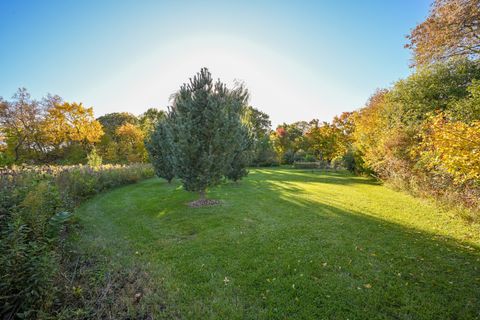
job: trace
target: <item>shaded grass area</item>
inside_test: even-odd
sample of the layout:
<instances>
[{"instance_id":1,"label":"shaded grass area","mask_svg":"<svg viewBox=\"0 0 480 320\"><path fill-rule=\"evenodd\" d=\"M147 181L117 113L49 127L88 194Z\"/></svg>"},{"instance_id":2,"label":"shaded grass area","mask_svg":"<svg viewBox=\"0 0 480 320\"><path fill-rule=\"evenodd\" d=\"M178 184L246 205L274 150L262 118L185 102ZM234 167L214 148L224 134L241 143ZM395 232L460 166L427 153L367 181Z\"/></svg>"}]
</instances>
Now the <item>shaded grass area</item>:
<instances>
[{"instance_id":1,"label":"shaded grass area","mask_svg":"<svg viewBox=\"0 0 480 320\"><path fill-rule=\"evenodd\" d=\"M478 225L470 225L450 212L384 187L372 180L341 173L279 169L253 169L248 178L238 184L226 183L210 191L208 197L222 200L223 205L203 208L189 208L186 203L195 199L196 195L184 192L178 182L171 185L160 179L152 179L103 194L84 204L77 212L83 229L72 240L81 252L103 256L109 268L136 268L139 264L150 276L145 286L152 286L162 294L144 295L139 305L147 309L151 318L252 319L319 318L328 319L480 319L480 229Z\"/></svg>"}]
</instances>

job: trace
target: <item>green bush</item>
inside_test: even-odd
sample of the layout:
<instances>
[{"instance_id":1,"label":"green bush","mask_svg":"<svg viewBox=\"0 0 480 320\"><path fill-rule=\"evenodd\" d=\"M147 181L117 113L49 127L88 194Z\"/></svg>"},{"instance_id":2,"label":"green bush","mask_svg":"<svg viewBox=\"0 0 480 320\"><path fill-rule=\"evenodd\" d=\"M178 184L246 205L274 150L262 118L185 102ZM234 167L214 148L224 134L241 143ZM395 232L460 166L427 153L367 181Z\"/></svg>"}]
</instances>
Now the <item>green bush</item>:
<instances>
[{"instance_id":1,"label":"green bush","mask_svg":"<svg viewBox=\"0 0 480 320\"><path fill-rule=\"evenodd\" d=\"M61 244L59 236L72 215L67 213L82 201L102 191L123 185L133 183L141 179L153 177L153 168L146 164L136 164L128 166L115 166L111 165L99 166L94 169L88 166L44 167L16 167L9 169L0 169L0 319L17 318L34 319L54 308L59 295L58 280L60 276Z\"/></svg>"},{"instance_id":2,"label":"green bush","mask_svg":"<svg viewBox=\"0 0 480 320\"><path fill-rule=\"evenodd\" d=\"M0 290L2 294L0 300L0 316L9 319L14 315L19 318L34 319L37 311L45 311L51 308L54 300L55 288L53 280L58 270L58 258L55 251L51 249L50 238L34 236L33 230L17 215L13 215L11 221L2 227L2 232L0 236L0 249L1 253L0 260Z\"/></svg>"},{"instance_id":3,"label":"green bush","mask_svg":"<svg viewBox=\"0 0 480 320\"><path fill-rule=\"evenodd\" d=\"M299 169L319 169L320 167L320 163L318 162L295 162L293 165L294 168Z\"/></svg>"},{"instance_id":4,"label":"green bush","mask_svg":"<svg viewBox=\"0 0 480 320\"><path fill-rule=\"evenodd\" d=\"M0 241L0 274L1 310L1 314L8 317L12 315L25 318L34 318L37 310L46 310L53 304L54 288L53 280L57 271L58 261L53 242L57 234L49 223L52 216L57 210L61 210L61 201L56 187L50 179L38 180L42 177L27 172L26 176L18 175L9 179L2 179L2 213ZM5 191L10 191L10 198L5 197Z\"/></svg>"},{"instance_id":5,"label":"green bush","mask_svg":"<svg viewBox=\"0 0 480 320\"><path fill-rule=\"evenodd\" d=\"M99 168L102 164L102 158L97 152L95 148L93 148L91 152L87 155L87 163L90 167L95 168Z\"/></svg>"},{"instance_id":6,"label":"green bush","mask_svg":"<svg viewBox=\"0 0 480 320\"><path fill-rule=\"evenodd\" d=\"M297 169L335 169L335 170L343 168L343 166L332 164L326 161L309 161L311 162L303 161L297 161L299 162L294 162L293 167Z\"/></svg>"},{"instance_id":7,"label":"green bush","mask_svg":"<svg viewBox=\"0 0 480 320\"><path fill-rule=\"evenodd\" d=\"M80 167L74 167L61 171L56 177L56 183L62 191L63 199L69 204L76 204L93 195L97 192L98 185L98 179L94 170L89 167L78 166Z\"/></svg>"},{"instance_id":8,"label":"green bush","mask_svg":"<svg viewBox=\"0 0 480 320\"><path fill-rule=\"evenodd\" d=\"M305 161L306 153L306 152L300 149L296 153L295 151L294 157L294 161L296 162L300 162Z\"/></svg>"},{"instance_id":9,"label":"green bush","mask_svg":"<svg viewBox=\"0 0 480 320\"><path fill-rule=\"evenodd\" d=\"M258 140L255 144L254 151L254 156L251 162L251 166L260 167L265 167L278 166L279 164L278 158L276 153L273 148L272 144L267 134Z\"/></svg>"},{"instance_id":10,"label":"green bush","mask_svg":"<svg viewBox=\"0 0 480 320\"><path fill-rule=\"evenodd\" d=\"M53 214L62 210L62 203L61 205L59 194L55 185L50 181L41 181L28 192L23 200L17 207L22 223L30 228L34 239L40 238L47 233L49 225L49 221Z\"/></svg>"},{"instance_id":11,"label":"green bush","mask_svg":"<svg viewBox=\"0 0 480 320\"><path fill-rule=\"evenodd\" d=\"M333 159L332 160L330 164L330 167L336 170L343 169L345 169L346 166L343 160L343 157L336 157Z\"/></svg>"},{"instance_id":12,"label":"green bush","mask_svg":"<svg viewBox=\"0 0 480 320\"><path fill-rule=\"evenodd\" d=\"M295 152L292 150L287 150L284 154L282 158L282 163L285 164L293 164L295 160L294 158L295 156Z\"/></svg>"}]
</instances>

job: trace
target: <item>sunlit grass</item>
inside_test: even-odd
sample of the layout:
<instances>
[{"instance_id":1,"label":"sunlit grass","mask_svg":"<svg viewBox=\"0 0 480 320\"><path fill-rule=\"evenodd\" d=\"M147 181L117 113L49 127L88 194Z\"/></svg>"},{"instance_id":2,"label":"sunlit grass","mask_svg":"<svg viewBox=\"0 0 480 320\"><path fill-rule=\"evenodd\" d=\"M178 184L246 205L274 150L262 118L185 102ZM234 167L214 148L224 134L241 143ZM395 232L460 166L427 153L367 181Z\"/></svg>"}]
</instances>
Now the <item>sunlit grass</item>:
<instances>
[{"instance_id":1,"label":"sunlit grass","mask_svg":"<svg viewBox=\"0 0 480 320\"><path fill-rule=\"evenodd\" d=\"M340 319L353 318L439 319L452 318L468 319L480 316L480 230L478 225L470 225L452 213L406 195L386 188L371 180L346 174L280 169L260 169L252 171L248 178L238 184L228 183L209 191L209 197L224 200L223 206L190 208L185 204L196 198L195 194L184 192L177 182L171 185L160 179L153 179L115 190L97 197L80 208L77 213L83 226L79 240L83 251L107 255L114 264L130 265L142 264L165 295L164 300L167 309L157 308L158 316L202 319L209 318L227 319L318 318Z\"/></svg>"}]
</instances>

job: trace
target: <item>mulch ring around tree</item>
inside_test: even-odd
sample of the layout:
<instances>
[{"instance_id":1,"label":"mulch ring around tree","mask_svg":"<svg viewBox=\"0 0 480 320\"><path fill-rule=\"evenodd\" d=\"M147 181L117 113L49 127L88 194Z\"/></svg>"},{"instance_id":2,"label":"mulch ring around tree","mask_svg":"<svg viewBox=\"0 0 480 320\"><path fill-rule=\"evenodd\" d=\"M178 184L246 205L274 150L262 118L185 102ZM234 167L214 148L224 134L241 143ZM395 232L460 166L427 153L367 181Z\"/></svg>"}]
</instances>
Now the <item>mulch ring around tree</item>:
<instances>
[{"instance_id":1,"label":"mulch ring around tree","mask_svg":"<svg viewBox=\"0 0 480 320\"><path fill-rule=\"evenodd\" d=\"M218 200L210 199L199 199L188 203L188 206L194 208L209 206L213 206L222 204L222 201Z\"/></svg>"}]
</instances>

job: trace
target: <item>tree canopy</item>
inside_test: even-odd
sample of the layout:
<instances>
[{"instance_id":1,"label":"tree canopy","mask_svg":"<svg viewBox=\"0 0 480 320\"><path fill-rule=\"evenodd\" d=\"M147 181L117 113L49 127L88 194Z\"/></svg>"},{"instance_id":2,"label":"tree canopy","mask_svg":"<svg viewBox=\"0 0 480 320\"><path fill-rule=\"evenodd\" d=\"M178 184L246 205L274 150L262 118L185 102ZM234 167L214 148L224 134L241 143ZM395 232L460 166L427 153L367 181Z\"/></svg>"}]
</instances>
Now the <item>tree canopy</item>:
<instances>
[{"instance_id":1,"label":"tree canopy","mask_svg":"<svg viewBox=\"0 0 480 320\"><path fill-rule=\"evenodd\" d=\"M430 13L426 20L419 24L413 29L408 37L409 41L406 47L412 49L413 53L413 65L423 65L446 61L453 57L469 57L473 59L480 57L480 2L477 0L435 0L431 8Z\"/></svg>"}]
</instances>

